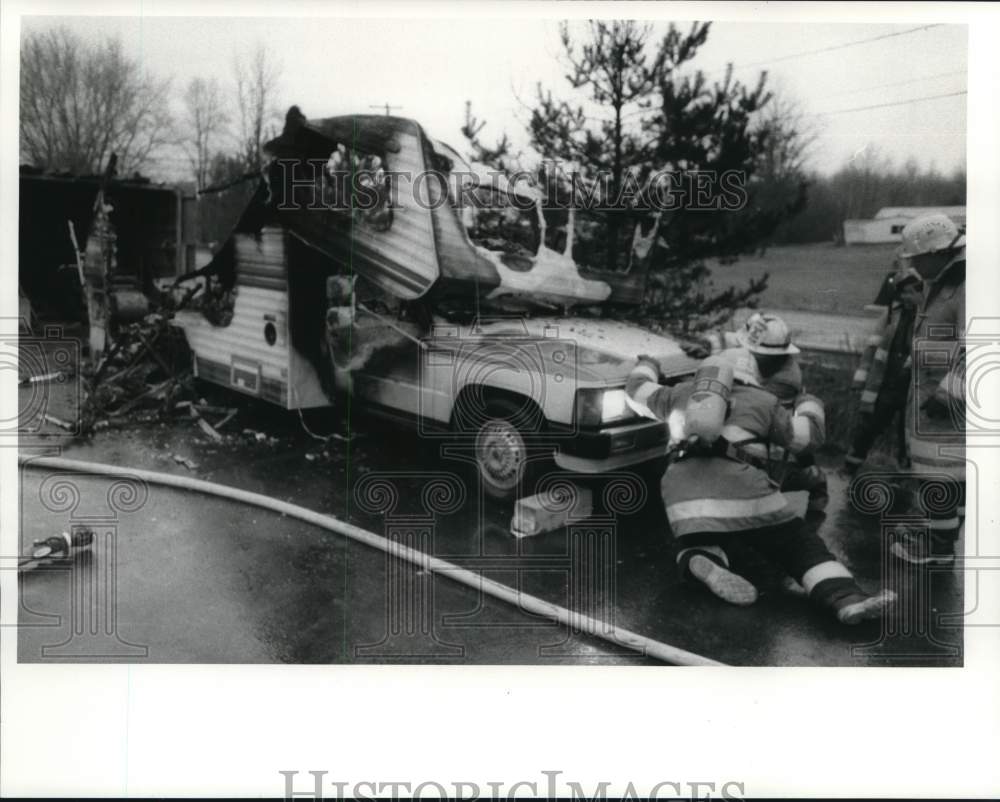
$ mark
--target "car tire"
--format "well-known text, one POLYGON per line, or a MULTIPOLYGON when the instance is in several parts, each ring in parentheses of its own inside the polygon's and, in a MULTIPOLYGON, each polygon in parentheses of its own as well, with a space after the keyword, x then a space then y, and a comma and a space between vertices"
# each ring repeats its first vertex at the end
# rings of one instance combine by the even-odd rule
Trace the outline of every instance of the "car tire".
POLYGON ((533 492, 534 484, 551 462, 551 447, 546 447, 539 437, 544 431, 544 423, 537 409, 513 399, 500 397, 486 400, 480 404, 466 403, 457 418, 456 423, 466 445, 471 447, 475 474, 487 497, 502 502, 511 502, 533 492))

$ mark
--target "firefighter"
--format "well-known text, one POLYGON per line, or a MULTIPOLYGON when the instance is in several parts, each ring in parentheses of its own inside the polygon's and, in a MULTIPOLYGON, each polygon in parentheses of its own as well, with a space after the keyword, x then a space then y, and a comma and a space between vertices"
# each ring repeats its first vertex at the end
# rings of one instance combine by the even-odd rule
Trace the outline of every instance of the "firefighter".
POLYGON ((801 369, 795 356, 800 350, 791 343, 788 327, 780 317, 771 313, 754 312, 745 322, 742 328, 736 332, 718 330, 707 335, 704 341, 711 353, 727 352, 737 348, 752 353, 756 364, 755 370, 762 382, 762 386, 784 402, 791 403, 801 390, 802 384, 801 369))
POLYGON ((878 324, 878 332, 869 338, 859 366, 853 377, 853 388, 860 394, 859 413, 856 431, 849 451, 845 458, 843 469, 848 476, 854 475, 864 462, 876 438, 896 420, 900 423, 900 435, 897 450, 900 465, 908 468, 904 428, 905 420, 904 413, 911 377, 911 348, 916 311, 923 299, 924 281, 913 268, 903 268, 893 276, 890 285, 891 297, 884 316, 878 324))
POLYGON ((785 403, 792 403, 802 390, 802 378, 801 369, 795 356, 801 351, 792 342, 787 324, 778 315, 757 312, 751 315, 736 336, 738 343, 752 354, 757 364, 762 386, 785 403))
POLYGON ((793 410, 784 409, 775 396, 762 389, 753 373, 735 369, 717 355, 704 360, 693 380, 668 387, 658 384, 659 364, 642 355, 627 380, 626 391, 630 406, 640 414, 667 422, 670 434, 669 463, 660 487, 669 523, 678 548, 677 561, 682 574, 702 582, 716 597, 743 606, 755 602, 757 591, 746 579, 729 570, 725 547, 742 542, 777 563, 802 586, 813 600, 832 611, 838 620, 848 625, 880 616, 895 600, 895 594, 885 590, 873 596, 862 591, 845 565, 836 560, 819 537, 807 528, 766 473, 766 447, 770 441, 799 454, 821 443, 825 424, 822 404, 811 396, 801 396, 793 410), (710 412, 715 415, 714 425, 706 425, 704 417, 710 412))
POLYGON ((965 237, 946 215, 932 214, 913 220, 903 229, 901 255, 926 283, 926 289, 915 319, 912 346, 913 374, 906 405, 906 420, 910 458, 913 471, 919 481, 927 526, 905 534, 891 546, 893 554, 910 563, 920 565, 948 565, 954 563, 955 547, 965 514, 965 352, 963 339, 965 328, 965 237))
MULTIPOLYGON (((756 365, 761 387, 776 396, 786 408, 792 408, 803 391, 802 371, 796 356, 800 351, 792 342, 787 324, 779 316, 769 313, 753 313, 736 336, 737 342, 752 355, 756 365)), ((803 453, 792 456, 776 448, 774 468, 784 491, 806 490, 809 495, 808 510, 820 511, 826 508, 829 499, 827 477, 817 464, 813 453, 803 453)))

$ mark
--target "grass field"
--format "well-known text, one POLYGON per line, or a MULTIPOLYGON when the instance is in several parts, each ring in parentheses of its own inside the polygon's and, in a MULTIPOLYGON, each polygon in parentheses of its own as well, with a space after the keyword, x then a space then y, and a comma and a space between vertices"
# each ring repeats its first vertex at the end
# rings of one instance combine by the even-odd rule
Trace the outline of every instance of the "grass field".
MULTIPOLYGON (((766 272, 770 274, 768 289, 761 295, 760 308, 864 316, 863 306, 872 303, 886 274, 891 268, 895 244, 840 247, 829 244, 772 247, 761 257, 744 257, 734 265, 711 264, 713 284, 720 289, 731 284, 745 285, 750 277, 756 277, 766 272)), ((813 353, 806 350, 801 357, 805 387, 824 400, 827 411, 826 452, 834 453, 847 451, 856 423, 857 393, 851 390, 851 380, 858 358, 857 354, 813 353)), ((872 460, 892 461, 892 444, 889 437, 879 437, 872 454, 872 460)))
POLYGON ((745 285, 750 278, 759 276, 766 272, 770 274, 769 287, 761 296, 761 308, 788 309, 862 316, 864 305, 872 303, 886 274, 891 268, 895 244, 842 246, 823 243, 806 245, 771 247, 763 256, 743 257, 735 264, 726 266, 710 263, 713 283, 718 290, 731 285, 745 285))

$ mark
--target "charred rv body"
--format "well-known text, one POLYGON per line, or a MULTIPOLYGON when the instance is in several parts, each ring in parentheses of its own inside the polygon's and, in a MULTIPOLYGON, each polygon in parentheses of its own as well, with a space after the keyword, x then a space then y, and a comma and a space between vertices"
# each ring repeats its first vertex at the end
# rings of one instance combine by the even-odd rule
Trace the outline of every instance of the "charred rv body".
POLYGON ((268 171, 270 205, 284 225, 309 244, 393 296, 406 300, 421 298, 432 304, 487 302, 492 309, 511 311, 613 302, 635 303, 638 275, 594 271, 587 275, 572 260, 572 218, 558 250, 551 247, 541 198, 533 187, 510 185, 502 174, 491 174, 464 161, 452 148, 431 139, 415 121, 385 116, 337 117, 308 123, 294 106, 288 113, 283 134, 265 146, 273 158, 268 171))
POLYGON ((531 187, 511 186, 502 175, 485 176, 446 145, 433 141, 415 121, 387 116, 348 116, 308 121, 292 106, 282 134, 265 146, 271 160, 259 189, 229 239, 201 273, 207 288, 198 303, 202 314, 180 313, 177 322, 187 332, 199 376, 292 408, 325 404, 318 387, 334 390, 337 363, 357 365, 366 353, 388 344, 384 324, 373 344, 365 334, 378 310, 396 322, 396 337, 423 336, 436 315, 469 320, 469 315, 563 313, 572 306, 640 301, 646 273, 640 263, 624 274, 582 269, 573 260, 572 209, 560 238, 550 237, 540 195, 531 187), (330 331, 348 320, 354 325, 354 356, 338 360, 330 331), (349 313, 334 299, 337 276, 350 280, 349 313), (360 314, 374 313, 367 325, 359 322, 355 296, 368 300, 360 314))
POLYGON ((649 255, 650 244, 637 235, 629 272, 584 271, 573 260, 573 210, 558 237, 548 229, 541 199, 531 188, 516 187, 494 177, 487 183, 448 146, 432 141, 415 121, 391 117, 361 116, 308 121, 293 106, 282 134, 265 146, 272 158, 257 192, 231 236, 206 267, 185 278, 205 282, 194 307, 177 313, 175 321, 185 332, 200 377, 290 408, 323 406, 347 392, 367 410, 418 424, 419 428, 469 431, 484 484, 491 494, 509 499, 523 478, 532 432, 559 432, 562 439, 554 450, 569 469, 600 472, 662 455, 663 426, 636 418, 623 400, 628 361, 642 351, 661 358, 667 375, 689 373, 693 364, 675 342, 626 325, 568 318, 571 307, 641 301, 646 266, 634 254, 649 255), (479 194, 479 202, 463 205, 462 198, 479 194))

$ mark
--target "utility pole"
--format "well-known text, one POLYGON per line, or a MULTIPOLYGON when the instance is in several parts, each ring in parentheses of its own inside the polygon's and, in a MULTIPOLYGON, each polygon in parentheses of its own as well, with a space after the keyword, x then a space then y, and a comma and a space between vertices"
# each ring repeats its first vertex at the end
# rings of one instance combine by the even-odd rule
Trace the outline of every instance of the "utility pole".
POLYGON ((374 109, 382 109, 384 108, 386 116, 390 116, 391 109, 401 109, 404 107, 401 105, 391 105, 388 103, 377 105, 370 105, 369 108, 374 109))

